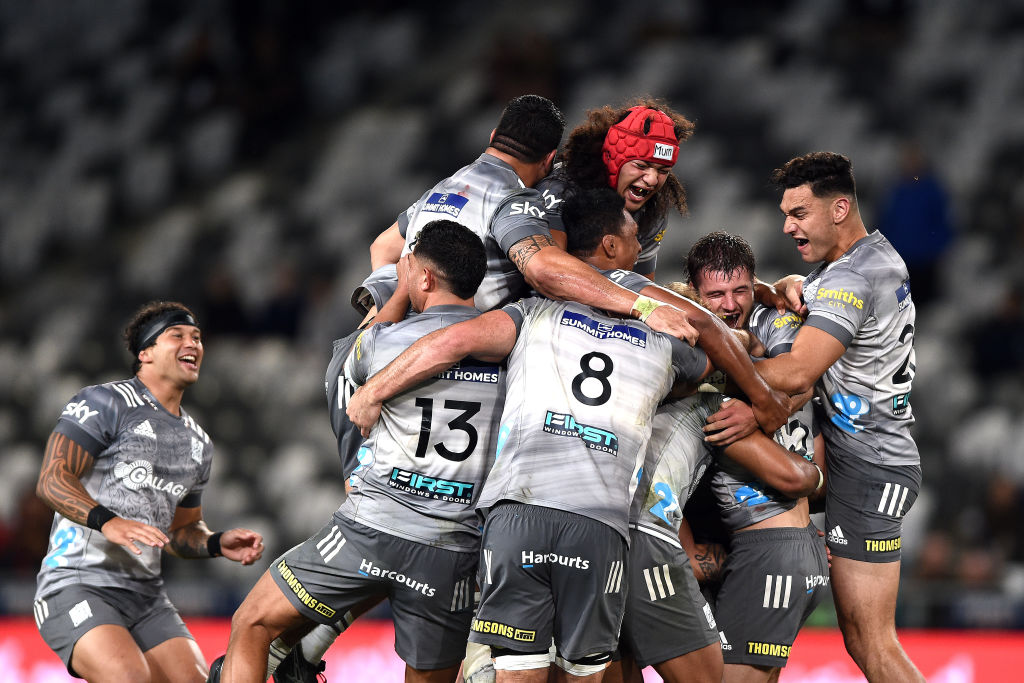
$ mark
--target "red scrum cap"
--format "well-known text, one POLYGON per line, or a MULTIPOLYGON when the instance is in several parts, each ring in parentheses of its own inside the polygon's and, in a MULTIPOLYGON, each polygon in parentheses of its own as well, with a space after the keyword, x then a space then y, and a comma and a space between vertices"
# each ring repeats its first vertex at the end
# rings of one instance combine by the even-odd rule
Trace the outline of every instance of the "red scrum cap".
POLYGON ((609 185, 614 189, 617 184, 617 177, 622 165, 628 161, 638 159, 671 167, 676 163, 679 148, 673 122, 670 117, 658 110, 635 105, 623 121, 612 126, 606 135, 603 147, 603 160, 609 172, 609 185))

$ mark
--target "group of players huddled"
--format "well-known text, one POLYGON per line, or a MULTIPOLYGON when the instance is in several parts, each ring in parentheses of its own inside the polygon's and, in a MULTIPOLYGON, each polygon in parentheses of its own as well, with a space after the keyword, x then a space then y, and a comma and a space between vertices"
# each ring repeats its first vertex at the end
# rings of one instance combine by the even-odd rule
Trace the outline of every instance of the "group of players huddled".
MULTIPOLYGON (((388 599, 407 681, 639 681, 649 665, 666 681, 775 681, 808 614, 831 592, 847 650, 870 681, 924 680, 898 643, 895 627, 902 519, 917 497, 922 478, 909 399, 914 369, 914 308, 906 265, 881 233, 867 231, 859 212, 851 163, 844 155, 821 151, 794 158, 772 172, 787 234, 813 272, 767 284, 757 279, 753 252, 740 236, 719 231, 697 238, 686 257, 687 281, 657 285, 654 276, 670 209, 686 212, 686 191, 671 170, 694 125, 661 101, 643 97, 626 107, 593 109, 561 146, 565 117, 547 98, 527 94, 509 102, 482 155, 425 193, 370 245, 372 273, 352 297, 366 318, 354 333, 335 342, 324 386, 349 495, 322 529, 272 562, 235 613, 226 654, 211 666, 209 681, 316 681, 327 649, 359 615, 388 599), (809 515, 825 512, 825 529, 818 531, 809 515)), ((203 352, 198 322, 181 303, 162 302, 143 308, 125 333, 137 376, 84 389, 69 402, 48 444, 38 490, 57 512, 36 595, 36 618, 44 638, 75 675, 91 680, 206 681, 202 656, 162 589, 158 549, 186 557, 222 555, 250 565, 263 555, 260 535, 240 528, 212 534, 202 520, 200 496, 209 474, 211 440, 180 407, 183 390, 197 378, 203 352)))

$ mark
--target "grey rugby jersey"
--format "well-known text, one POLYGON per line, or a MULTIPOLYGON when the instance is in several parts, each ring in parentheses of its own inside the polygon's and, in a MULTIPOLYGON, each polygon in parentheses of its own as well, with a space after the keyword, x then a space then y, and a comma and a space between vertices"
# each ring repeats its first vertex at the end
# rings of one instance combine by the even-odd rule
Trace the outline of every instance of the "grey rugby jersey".
POLYGON ((446 219, 456 221, 476 233, 482 239, 487 255, 486 275, 474 298, 475 306, 482 311, 487 311, 526 295, 530 291, 523 276, 507 256, 508 250, 517 242, 532 235, 550 235, 547 226, 543 201, 536 189, 526 188, 512 166, 485 152, 478 159, 428 190, 418 201, 398 217, 399 231, 406 239, 403 256, 411 252, 411 246, 422 227, 433 220, 446 219))
MULTIPOLYGON (((724 525, 733 532, 796 507, 796 501, 781 494, 758 479, 754 474, 731 459, 720 448, 716 448, 716 462, 711 481, 711 488, 715 496, 724 525)), ((767 357, 773 357, 789 351, 802 323, 802 319, 790 311, 780 315, 775 308, 757 304, 752 311, 747 328, 765 346, 767 357)), ((775 432, 774 438, 779 444, 809 460, 813 459, 813 407, 809 401, 775 432)))
POLYGON ((653 330, 635 320, 608 316, 582 304, 531 298, 504 307, 517 325, 518 338, 508 360, 508 384, 495 464, 477 507, 485 510, 503 499, 569 511, 607 524, 628 539, 627 517, 657 407, 677 379, 694 379, 702 373, 707 363, 704 352, 653 330))
POLYGON ((915 331, 915 310, 906 266, 894 248, 877 230, 857 242, 835 262, 821 265, 806 278, 803 287, 803 296, 809 312, 804 324, 827 332, 843 343, 847 350, 824 374, 816 387, 827 415, 821 426, 829 447, 830 457, 851 455, 870 462, 888 465, 912 465, 920 463, 919 451, 910 433, 914 420, 909 400, 916 364, 913 342, 915 331))
MULTIPOLYGON (((560 167, 538 183, 537 190, 541 193, 545 208, 545 218, 550 229, 566 232, 561 211, 569 181, 560 167)), ((638 272, 651 272, 656 269, 658 253, 668 224, 667 217, 663 215, 660 219, 653 221, 649 227, 638 234, 641 250, 634 270, 638 272)), ((639 220, 639 212, 632 215, 639 220)), ((640 211, 647 209, 648 201, 640 211)))
MULTIPOLYGON (((84 388, 67 404, 54 430, 78 443, 94 457, 94 465, 81 479, 84 488, 96 501, 122 517, 148 524, 168 533, 177 507, 199 507, 203 490, 209 478, 213 446, 208 434, 182 409, 180 418, 168 412, 137 377, 84 388)), ((140 545, 143 554, 137 556, 122 546, 109 542, 101 532, 76 524, 55 512, 48 549, 37 578, 36 599, 44 598, 71 583, 123 588, 148 595, 157 595, 161 589, 161 548, 140 545)))
MULTIPOLYGON (((461 552, 476 552, 480 534, 474 507, 480 496, 480 489, 494 461, 497 426, 504 398, 505 371, 500 365, 485 363, 468 358, 431 379, 385 402, 379 419, 358 451, 358 466, 351 475, 352 490, 338 513, 362 524, 405 539, 461 552)), ((344 375, 358 387, 421 337, 440 328, 480 315, 475 308, 445 305, 430 307, 418 315, 393 325, 384 323, 368 328, 357 340, 345 364, 344 375)))
POLYGON ((325 388, 330 421, 338 444, 338 453, 341 463, 343 477, 348 479, 358 465, 358 452, 363 440, 358 428, 348 418, 346 413, 347 401, 355 390, 357 386, 346 378, 344 370, 346 361, 361 331, 357 330, 345 337, 334 341, 332 347, 332 356, 325 375, 325 388))
POLYGON ((688 397, 665 402, 655 414, 652 433, 646 455, 641 479, 630 509, 630 523, 639 530, 658 537, 679 548, 678 532, 683 518, 683 508, 711 461, 712 453, 705 442, 703 429, 707 417, 719 410, 724 395, 716 393, 701 392, 688 397))

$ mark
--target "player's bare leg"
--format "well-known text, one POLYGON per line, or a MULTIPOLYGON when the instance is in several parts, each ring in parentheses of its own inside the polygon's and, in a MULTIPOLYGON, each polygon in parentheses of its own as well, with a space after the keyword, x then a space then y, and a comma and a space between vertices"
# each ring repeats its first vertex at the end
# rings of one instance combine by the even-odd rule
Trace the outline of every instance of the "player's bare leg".
POLYGON ((129 632, 124 627, 112 624, 104 624, 91 629, 77 641, 71 659, 71 666, 80 677, 95 683, 103 683, 107 681, 149 681, 150 671, 148 663, 129 632))
POLYGON ((774 667, 740 664, 726 664, 724 668, 724 675, 722 679, 723 683, 768 683, 773 680, 777 680, 781 667, 774 667))
POLYGON ((722 680, 723 670, 723 663, 720 643, 716 642, 699 649, 655 665, 654 668, 666 683, 686 682, 691 683, 717 683, 722 680))
POLYGON ((267 660, 270 643, 285 630, 303 622, 306 618, 296 610, 278 587, 268 572, 264 572, 232 617, 231 632, 220 680, 224 683, 262 683, 266 681, 267 660))
POLYGON ((405 671, 405 683, 453 683, 457 679, 460 668, 460 664, 443 669, 431 670, 417 670, 407 665, 405 671))
POLYGON ((838 621, 848 652, 870 683, 925 681, 923 676, 906 654, 898 640, 895 627, 895 612, 900 572, 900 562, 871 563, 833 556, 831 567, 831 583, 838 621))
POLYGON ((148 650, 144 654, 151 671, 150 683, 205 683, 208 672, 204 657, 198 645, 194 640, 184 637, 175 637, 167 640, 148 650))

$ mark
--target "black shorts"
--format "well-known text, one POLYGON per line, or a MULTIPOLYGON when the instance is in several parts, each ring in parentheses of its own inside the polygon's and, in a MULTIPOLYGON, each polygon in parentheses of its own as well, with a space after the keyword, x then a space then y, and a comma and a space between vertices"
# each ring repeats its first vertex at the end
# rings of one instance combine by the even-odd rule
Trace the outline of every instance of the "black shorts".
POLYGON ((193 638, 174 607, 163 592, 156 596, 144 595, 132 590, 76 584, 60 589, 55 593, 35 601, 33 607, 37 626, 44 641, 61 658, 71 675, 78 677, 71 667, 71 659, 76 642, 89 631, 97 626, 111 624, 124 627, 130 633, 141 651, 145 652, 166 641, 178 637, 193 638))
POLYGON ((396 653, 411 667, 422 670, 440 669, 456 665, 463 659, 473 608, 477 555, 436 548, 381 532, 335 514, 330 522, 315 535, 277 559, 268 571, 278 586, 300 613, 318 623, 332 624, 353 607, 371 597, 389 598, 394 620, 396 653))
POLYGON ((775 667, 784 667, 797 633, 816 606, 824 599, 829 589, 829 572, 824 542, 812 523, 805 528, 775 528, 757 529, 734 533, 730 552, 723 567, 723 578, 715 606, 715 612, 722 635, 723 656, 725 663, 775 667))
POLYGON ((624 577, 627 544, 622 536, 605 524, 578 514, 543 507, 503 502, 491 510, 484 527, 479 575, 481 598, 470 636, 470 641, 525 652, 546 652, 553 637, 558 653, 566 660, 575 661, 588 655, 613 652, 617 644, 625 602, 624 577))
POLYGON ((620 643, 620 650, 631 653, 641 668, 670 660, 720 641, 713 612, 701 593, 686 554, 681 547, 674 546, 665 540, 635 529, 631 533, 628 561, 628 593, 620 643))
POLYGON ((826 538, 830 551, 834 556, 875 563, 898 562, 901 556, 902 534, 902 519, 917 499, 921 484, 921 467, 917 465, 888 466, 872 463, 850 456, 838 456, 831 451, 826 451, 829 478, 826 499, 826 538))

